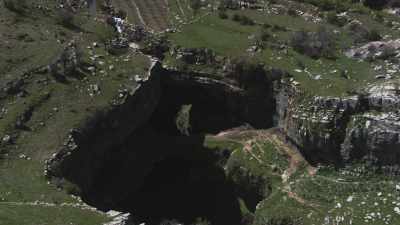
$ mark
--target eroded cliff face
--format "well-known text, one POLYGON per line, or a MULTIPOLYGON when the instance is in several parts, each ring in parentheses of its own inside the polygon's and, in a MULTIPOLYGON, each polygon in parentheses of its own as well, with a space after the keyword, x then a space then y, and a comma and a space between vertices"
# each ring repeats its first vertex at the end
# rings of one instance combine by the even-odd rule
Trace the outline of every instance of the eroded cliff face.
POLYGON ((110 149, 117 144, 122 142, 134 131, 148 120, 158 104, 161 93, 160 90, 160 76, 158 75, 162 69, 160 63, 155 63, 151 68, 146 79, 142 81, 140 85, 119 95, 117 100, 112 103, 112 107, 106 110, 97 112, 79 127, 71 131, 64 144, 46 163, 46 175, 50 177, 56 177, 68 180, 77 185, 84 191, 92 188, 97 170, 103 166, 104 159, 110 149))
POLYGON ((180 105, 185 104, 193 104, 192 111, 193 111, 191 124, 194 125, 194 129, 205 131, 209 127, 215 127, 215 130, 208 130, 208 132, 214 133, 219 131, 246 123, 255 128, 268 128, 273 126, 272 116, 274 109, 272 82, 267 79, 244 88, 240 86, 234 81, 227 79, 217 79, 211 75, 199 73, 184 73, 177 71, 168 71, 163 77, 163 81, 165 89, 164 93, 170 100, 164 101, 171 105, 176 104, 180 105))
MULTIPOLYGON (((206 218, 216 224, 240 224, 242 219, 235 184, 226 176, 223 166, 230 154, 228 150, 220 149, 216 150, 204 147, 205 133, 212 133, 246 124, 258 128, 267 128, 272 126, 273 101, 272 96, 272 85, 268 80, 245 88, 240 87, 234 81, 200 73, 188 73, 166 70, 157 63, 151 68, 148 78, 140 82, 141 86, 124 97, 122 101, 117 102, 110 110, 98 113, 80 128, 72 130, 64 146, 47 163, 46 174, 56 180, 65 180, 77 186, 84 201, 103 210, 116 210, 134 212, 137 216, 150 223, 158 224, 162 218, 171 218, 190 223, 198 217, 206 218), (190 105, 187 118, 188 132, 184 134, 177 126, 177 121, 183 106, 190 105), (160 201, 157 206, 148 203, 160 201), (217 193, 210 197, 209 193, 217 193)), ((254 208, 254 203, 248 203, 254 208)))
POLYGON ((363 100, 368 107, 368 111, 362 111, 351 118, 346 130, 346 137, 341 149, 341 155, 346 162, 350 162, 354 160, 361 160, 371 162, 380 165, 398 165, 400 162, 400 87, 398 82, 388 82, 370 87, 366 89, 366 94, 363 100))
POLYGON ((399 146, 400 117, 399 112, 400 90, 397 82, 386 82, 371 86, 353 96, 339 98, 323 97, 303 98, 299 92, 288 92, 288 84, 281 85, 280 89, 284 94, 278 92, 277 111, 280 116, 279 125, 283 128, 290 139, 299 146, 310 161, 316 163, 332 163, 340 165, 356 161, 368 162, 377 165, 391 165, 399 163, 400 144, 399 146))

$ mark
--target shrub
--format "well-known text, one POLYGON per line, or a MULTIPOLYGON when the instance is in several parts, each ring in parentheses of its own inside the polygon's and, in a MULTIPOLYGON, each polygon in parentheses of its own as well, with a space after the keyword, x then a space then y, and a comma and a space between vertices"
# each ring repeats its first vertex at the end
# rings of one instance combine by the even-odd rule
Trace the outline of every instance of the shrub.
POLYGON ((287 15, 294 16, 298 16, 298 15, 295 9, 291 7, 289 8, 287 13, 289 14, 287 15))
POLYGON ((74 25, 74 15, 72 11, 68 9, 62 8, 63 9, 59 9, 58 14, 58 22, 62 25, 66 27, 73 27, 74 25))
POLYGON ((190 225, 211 225, 211 224, 207 219, 201 218, 196 218, 195 222, 190 225))
POLYGON ((309 32, 303 31, 295 32, 291 40, 291 44, 294 50, 300 53, 308 56, 312 58, 319 58, 323 57, 328 58, 334 58, 336 53, 336 42, 331 33, 327 31, 323 26, 316 32, 309 32))
POLYGON ((263 29, 261 32, 260 37, 261 41, 266 41, 270 40, 272 36, 267 30, 263 29))
POLYGON ((51 73, 54 77, 59 79, 63 79, 67 76, 77 75, 79 73, 79 69, 84 62, 83 61, 82 56, 83 54, 81 48, 74 42, 72 42, 68 44, 68 45, 61 53, 54 62, 49 65, 49 68, 51 73))
POLYGON ((379 10, 386 6, 389 2, 389 0, 364 0, 364 5, 372 9, 379 10))
POLYGON ((319 4, 318 2, 318 6, 323 10, 334 10, 336 8, 335 5, 335 1, 331 0, 321 0, 319 4))
POLYGON ((27 6, 26 0, 4 0, 4 6, 11 11, 21 14, 25 12, 25 9, 27 6))
POLYGON ((126 19, 128 14, 125 10, 120 9, 118 10, 116 16, 117 14, 117 17, 124 19, 126 19))
POLYGON ((292 217, 290 216, 285 217, 277 216, 279 217, 275 217, 268 219, 266 220, 268 221, 264 221, 264 224, 267 225, 302 225, 303 223, 301 218, 292 217))
POLYGON ((255 23, 252 19, 245 15, 234 14, 232 18, 233 21, 238 22, 242 25, 254 25, 255 23))
POLYGON ((332 11, 333 12, 329 12, 326 17, 327 17, 327 18, 328 23, 330 23, 334 25, 336 25, 341 27, 345 25, 347 21, 346 20, 345 18, 337 16, 336 12, 332 11))
POLYGON ((272 26, 272 30, 275 31, 279 31, 286 32, 288 29, 286 27, 275 24, 272 26))
POLYGON ((168 51, 170 47, 170 43, 166 36, 162 35, 160 36, 154 36, 150 37, 145 40, 142 48, 141 51, 145 53, 159 58, 162 59, 164 58, 164 53, 168 51))
POLYGON ((221 0, 220 8, 225 9, 232 9, 234 10, 239 8, 239 5, 237 1, 233 0, 223 0, 222 2, 221 0))
POLYGON ((391 0, 389 4, 390 7, 395 8, 400 8, 400 0, 391 0))
POLYGON ((272 27, 270 24, 266 23, 262 24, 262 26, 263 29, 268 29, 272 27))
POLYGON ((96 24, 95 27, 95 35, 97 36, 101 43, 105 44, 111 40, 116 36, 116 32, 115 31, 112 27, 107 24, 96 24))
POLYGON ((311 4, 320 8, 321 10, 328 11, 334 10, 339 11, 344 11, 350 8, 350 4, 353 2, 350 0, 296 0, 299 2, 303 2, 311 4))
POLYGON ((367 36, 367 40, 370 41, 380 41, 382 38, 378 31, 374 29, 370 31, 369 31, 367 36))
POLYGON ((241 17, 240 23, 243 25, 254 25, 255 23, 252 19, 244 15, 241 17))
POLYGON ((241 16, 238 14, 234 14, 232 18, 233 21, 240 22, 241 20, 241 16))
POLYGON ((378 11, 374 16, 374 20, 380 23, 384 23, 385 21, 384 16, 381 11, 378 11))
POLYGON ((218 14, 219 18, 224 19, 228 19, 228 15, 225 11, 221 10, 219 10, 218 14))
POLYGON ((355 23, 351 24, 349 24, 348 29, 351 33, 354 39, 355 43, 360 43, 364 42, 377 41, 381 40, 382 38, 379 32, 380 31, 378 31, 374 29, 369 30, 367 27, 361 24, 355 23))
POLYGON ((253 58, 247 57, 239 57, 234 59, 231 62, 229 75, 228 76, 236 80, 241 86, 245 87, 245 88, 254 84, 263 84, 266 78, 266 72, 264 68, 264 64, 261 63, 253 58))
POLYGON ((202 4, 201 0, 191 0, 190 2, 190 6, 193 10, 196 15, 198 11, 198 9, 199 11, 202 6, 202 4))
POLYGON ((184 135, 189 136, 190 134, 191 127, 190 120, 190 113, 192 106, 193 105, 182 105, 181 108, 177 114, 175 120, 177 129, 179 130, 182 135, 184 135))
POLYGON ((64 189, 67 193, 68 194, 76 196, 80 196, 82 193, 82 191, 79 186, 70 182, 66 181, 65 182, 63 186, 64 189))

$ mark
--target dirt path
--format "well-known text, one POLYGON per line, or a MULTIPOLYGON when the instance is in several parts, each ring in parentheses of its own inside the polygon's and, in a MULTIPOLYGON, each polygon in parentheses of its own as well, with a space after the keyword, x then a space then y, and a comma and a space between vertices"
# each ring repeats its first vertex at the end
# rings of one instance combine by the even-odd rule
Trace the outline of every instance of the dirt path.
POLYGON ((290 179, 302 166, 306 166, 306 170, 310 176, 315 176, 317 169, 309 164, 304 158, 297 148, 285 140, 285 136, 276 129, 266 130, 253 130, 233 129, 230 130, 224 131, 216 135, 215 137, 225 139, 229 139, 242 136, 240 135, 250 135, 254 137, 249 140, 242 142, 244 151, 249 154, 260 164, 264 164, 264 162, 257 156, 253 153, 253 147, 257 145, 257 148, 262 149, 259 143, 263 141, 268 141, 273 144, 276 148, 278 150, 288 158, 289 164, 288 166, 281 175, 283 185, 282 190, 287 193, 289 197, 294 199, 299 203, 315 208, 319 206, 309 202, 301 197, 295 192, 293 191, 290 183, 290 179))
POLYGON ((246 143, 244 145, 243 150, 247 152, 249 154, 255 159, 256 159, 258 163, 263 164, 265 163, 257 156, 253 153, 253 149, 252 148, 254 147, 252 147, 256 142, 253 141, 255 140, 248 140, 250 141, 246 141, 246 143))
POLYGON ((182 6, 180 0, 175 0, 181 13, 184 20, 188 19, 187 18, 182 6))
POLYGON ((288 157, 289 163, 288 168, 284 171, 282 175, 283 191, 287 193, 289 197, 294 199, 298 202, 302 204, 315 208, 319 206, 309 202, 303 198, 299 196, 296 192, 293 191, 290 182, 290 178, 299 170, 301 166, 305 164, 309 175, 314 176, 317 170, 309 164, 295 146, 286 141, 284 135, 278 131, 274 130, 270 130, 266 131, 259 131, 258 134, 262 139, 270 141, 275 147, 288 157))
POLYGON ((139 19, 142 25, 143 23, 143 26, 147 26, 147 25, 144 19, 143 18, 143 17, 140 10, 137 5, 135 1, 134 0, 130 0, 134 7, 137 13, 139 19))

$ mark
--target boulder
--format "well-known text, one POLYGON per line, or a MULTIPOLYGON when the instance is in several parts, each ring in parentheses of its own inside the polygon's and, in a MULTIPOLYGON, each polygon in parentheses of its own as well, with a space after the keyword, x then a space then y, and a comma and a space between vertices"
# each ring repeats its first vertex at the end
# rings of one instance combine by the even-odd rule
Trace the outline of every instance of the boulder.
POLYGON ((400 52, 400 39, 395 39, 397 40, 383 41, 378 41, 370 42, 358 48, 355 48, 351 49, 345 53, 348 57, 357 59, 368 60, 383 59, 387 59, 391 57, 397 57, 397 56, 400 52))

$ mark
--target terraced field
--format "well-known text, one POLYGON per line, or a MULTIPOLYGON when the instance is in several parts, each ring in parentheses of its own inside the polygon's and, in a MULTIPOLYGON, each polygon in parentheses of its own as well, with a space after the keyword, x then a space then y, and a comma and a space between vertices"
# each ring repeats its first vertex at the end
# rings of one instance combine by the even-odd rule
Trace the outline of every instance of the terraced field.
POLYGON ((165 30, 168 26, 169 25, 168 20, 168 2, 165 0, 137 0, 133 1, 135 2, 144 21, 147 26, 155 31, 161 31, 165 30))
POLYGON ((168 0, 115 0, 113 3, 115 6, 127 12, 129 22, 136 24, 146 25, 148 28, 157 32, 162 31, 168 28, 169 24, 168 13, 169 9, 168 8, 168 0))
POLYGON ((209 7, 205 7, 196 12, 190 7, 190 0, 114 0, 112 4, 119 9, 124 10, 127 14, 129 23, 144 25, 147 28, 156 32, 160 32, 164 31, 168 28, 175 28, 181 25, 193 22, 210 13, 211 5, 215 5, 215 2, 211 1, 209 7))

